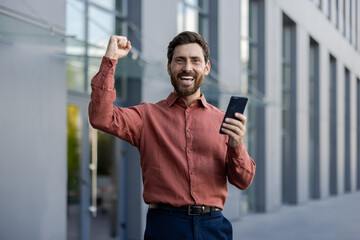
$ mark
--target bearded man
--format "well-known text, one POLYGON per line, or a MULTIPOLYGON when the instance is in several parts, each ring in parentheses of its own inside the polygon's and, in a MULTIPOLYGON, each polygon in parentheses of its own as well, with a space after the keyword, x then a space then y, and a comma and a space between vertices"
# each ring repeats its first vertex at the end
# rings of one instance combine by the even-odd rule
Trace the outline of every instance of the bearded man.
POLYGON ((127 55, 131 49, 131 43, 123 36, 111 36, 108 46, 99 71, 94 77, 91 84, 92 88, 91 101, 89 105, 89 116, 90 122, 93 127, 116 136, 138 148, 140 155, 143 185, 143 199, 149 206, 144 239, 173 239, 204 239, 209 240, 232 239, 232 227, 230 222, 223 216, 222 211, 227 195, 227 180, 241 190, 246 189, 251 183, 255 174, 256 165, 248 154, 243 142, 243 138, 246 132, 246 116, 236 112, 235 118, 226 119, 223 124, 224 112, 208 103, 200 90, 205 78, 210 72, 209 49, 207 42, 198 33, 185 31, 179 34, 169 43, 167 55, 168 60, 167 68, 174 90, 167 98, 154 104, 146 103, 127 108, 112 106, 116 96, 114 85, 114 74, 117 61, 127 55), (220 127, 225 134, 218 133, 220 127))

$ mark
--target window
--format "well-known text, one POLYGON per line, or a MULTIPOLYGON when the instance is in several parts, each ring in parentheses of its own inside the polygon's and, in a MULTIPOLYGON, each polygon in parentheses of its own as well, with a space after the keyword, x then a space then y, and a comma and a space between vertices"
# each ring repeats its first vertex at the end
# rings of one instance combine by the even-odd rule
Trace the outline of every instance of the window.
POLYGON ((346 0, 343 0, 343 34, 346 38, 346 0))
POLYGON ((322 5, 322 0, 318 0, 318 6, 321 11, 322 9, 323 5, 322 7, 323 3, 322 5))
POLYGON ((197 32, 203 36, 207 41, 209 38, 209 0, 181 0, 178 5, 178 32, 187 31, 193 31, 197 32))
POLYGON ((359 41, 359 35, 358 37, 359 33, 359 9, 358 0, 355 0, 355 48, 358 49, 359 45, 358 47, 359 41))
MULTIPOLYGON (((264 154, 265 150, 264 125, 264 112, 265 107, 262 101, 264 97, 265 88, 264 77, 264 53, 261 49, 264 44, 263 40, 264 38, 264 1, 260 0, 242 0, 240 8, 241 16, 241 57, 243 72, 241 79, 242 87, 249 96, 251 100, 248 105, 246 114, 250 120, 247 127, 248 131, 247 137, 248 143, 248 151, 252 157, 261 163, 265 158, 264 154)), ((243 197, 245 200, 243 210, 244 212, 253 211, 265 211, 264 197, 260 195, 265 192, 264 187, 265 184, 261 182, 264 178, 260 173, 255 178, 252 187, 244 192, 243 197)))
POLYGON ((210 58, 211 66, 211 70, 209 75, 204 83, 202 87, 202 91, 206 96, 208 102, 216 106, 218 105, 219 94, 218 79, 217 75, 218 67, 217 61, 218 57, 217 49, 218 49, 217 39, 218 33, 217 28, 217 24, 218 0, 182 0, 178 2, 177 25, 177 32, 188 31, 193 31, 197 32, 203 36, 208 43, 211 50, 210 58))
POLYGON ((332 0, 328 0, 328 19, 330 19, 331 21, 332 15, 332 0))
POLYGON ((296 24, 287 16, 283 13, 283 29, 282 54, 283 58, 282 69, 282 125, 282 190, 282 202, 288 204, 294 204, 297 200, 296 175, 296 163, 297 159, 296 148, 296 24))
POLYGON ((336 24, 336 28, 339 28, 339 0, 335 0, 335 16, 336 24))
MULTIPOLYGON (((124 1, 113 1, 115 0, 102 1, 96 0, 90 1, 68 0, 66 6, 67 13, 66 16, 66 24, 67 44, 66 48, 67 58, 67 84, 68 90, 90 94, 90 80, 97 72, 105 49, 107 45, 109 36, 113 34, 121 35, 126 33, 125 24, 126 12, 124 6, 124 1)), ((116 86, 118 97, 123 97, 125 81, 118 77, 117 86, 116 86)))
POLYGON ((330 64, 329 62, 330 70, 329 74, 330 78, 330 90, 329 109, 330 117, 329 140, 330 150, 329 179, 330 177, 329 191, 331 195, 337 195, 337 118, 332 116, 337 116, 337 62, 336 58, 330 55, 330 64))
POLYGON ((81 1, 72 0, 68 0, 66 6, 66 24, 66 34, 68 37, 66 41, 66 53, 67 57, 66 61, 67 77, 67 89, 79 92, 85 92, 85 53, 86 49, 85 42, 85 3, 81 1))
POLYGON ((353 41, 353 25, 352 27, 353 23, 352 17, 353 15, 352 4, 353 0, 350 0, 349 3, 349 35, 350 43, 354 42, 353 41))
POLYGON ((357 116, 357 154, 357 189, 360 189, 360 78, 357 78, 357 116))
POLYGON ((310 198, 320 198, 320 165, 319 161, 320 157, 320 153, 319 148, 320 148, 319 125, 320 125, 319 118, 319 111, 320 113, 319 104, 319 92, 320 94, 319 85, 319 45, 314 39, 310 38, 309 73, 309 138, 310 136, 309 143, 309 194, 310 198))
POLYGON ((351 138, 350 132, 351 126, 351 113, 350 115, 351 107, 351 103, 350 98, 351 100, 350 81, 350 72, 348 68, 345 68, 345 97, 344 101, 345 107, 344 105, 345 113, 345 165, 345 170, 344 175, 345 179, 344 184, 345 184, 344 188, 347 192, 351 191, 351 138))

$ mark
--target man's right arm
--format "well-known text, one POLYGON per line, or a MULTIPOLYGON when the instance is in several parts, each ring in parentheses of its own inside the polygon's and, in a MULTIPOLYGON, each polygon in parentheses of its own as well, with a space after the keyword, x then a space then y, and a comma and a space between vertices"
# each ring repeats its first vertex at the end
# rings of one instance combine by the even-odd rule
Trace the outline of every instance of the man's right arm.
POLYGON ((99 72, 94 76, 91 82, 92 91, 91 96, 91 100, 88 111, 90 124, 95 128, 119 137, 133 145, 137 145, 140 133, 142 123, 141 118, 141 111, 142 107, 140 106, 129 108, 119 108, 112 105, 116 98, 116 92, 114 88, 114 74, 117 60, 127 55, 131 48, 130 42, 124 37, 112 36, 110 39, 108 47, 105 56, 103 57, 99 72))

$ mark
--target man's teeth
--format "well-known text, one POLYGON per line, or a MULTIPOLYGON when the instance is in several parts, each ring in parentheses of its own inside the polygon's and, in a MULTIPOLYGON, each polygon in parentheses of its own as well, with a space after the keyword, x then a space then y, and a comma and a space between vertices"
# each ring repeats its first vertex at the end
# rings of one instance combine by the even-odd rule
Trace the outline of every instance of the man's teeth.
POLYGON ((184 76, 180 78, 183 80, 193 80, 194 78, 190 76, 184 76))

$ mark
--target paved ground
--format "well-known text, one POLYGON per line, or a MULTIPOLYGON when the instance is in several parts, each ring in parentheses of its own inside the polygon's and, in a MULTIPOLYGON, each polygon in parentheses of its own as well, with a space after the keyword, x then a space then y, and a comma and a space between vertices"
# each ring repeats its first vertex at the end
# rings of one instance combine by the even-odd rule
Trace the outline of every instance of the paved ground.
POLYGON ((326 240, 360 240, 360 191, 357 192, 329 198, 324 200, 312 201, 300 206, 288 206, 282 207, 277 213, 258 214, 250 215, 243 217, 240 221, 233 223, 234 235, 234 240, 326 240))

